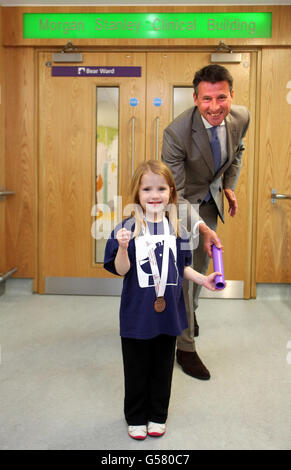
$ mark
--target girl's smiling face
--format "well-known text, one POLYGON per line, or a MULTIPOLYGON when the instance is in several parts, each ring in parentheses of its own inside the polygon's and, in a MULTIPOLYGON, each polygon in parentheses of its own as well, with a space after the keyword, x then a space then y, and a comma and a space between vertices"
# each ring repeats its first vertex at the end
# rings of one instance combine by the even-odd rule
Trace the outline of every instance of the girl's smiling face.
POLYGON ((140 184, 138 196, 139 196, 139 202, 142 208, 145 215, 148 219, 156 222, 162 220, 163 214, 165 208, 169 202, 171 191, 171 189, 167 182, 163 176, 150 171, 143 174, 140 184))

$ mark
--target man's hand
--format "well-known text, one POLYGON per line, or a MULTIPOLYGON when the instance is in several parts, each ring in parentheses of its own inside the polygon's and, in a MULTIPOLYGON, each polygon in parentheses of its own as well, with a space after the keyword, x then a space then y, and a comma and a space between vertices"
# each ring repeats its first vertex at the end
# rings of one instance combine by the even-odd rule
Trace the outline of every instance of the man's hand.
POLYGON ((204 223, 200 223, 199 228, 199 232, 203 235, 204 241, 204 250, 208 255, 211 259, 212 257, 212 244, 216 245, 217 248, 222 249, 223 249, 223 247, 220 242, 217 236, 216 232, 211 229, 204 223))
POLYGON ((235 216, 238 210, 238 205, 235 194, 234 193, 231 189, 227 188, 228 189, 224 189, 224 192, 229 204, 229 206, 228 213, 233 217, 235 216))

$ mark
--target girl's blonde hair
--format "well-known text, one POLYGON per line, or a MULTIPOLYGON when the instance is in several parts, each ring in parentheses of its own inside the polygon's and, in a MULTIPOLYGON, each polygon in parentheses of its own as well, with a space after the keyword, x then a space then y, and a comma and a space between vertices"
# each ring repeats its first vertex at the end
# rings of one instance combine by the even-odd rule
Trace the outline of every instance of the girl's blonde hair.
POLYGON ((138 237, 142 230, 142 225, 144 224, 143 211, 140 205, 139 196, 139 192, 142 176, 147 173, 151 172, 164 177, 164 178, 171 189, 169 201, 165 211, 173 228, 174 232, 177 237, 180 237, 179 224, 177 214, 177 206, 178 196, 173 176, 170 170, 163 162, 156 160, 148 160, 139 165, 134 174, 131 181, 131 194, 132 200, 136 207, 136 208, 132 214, 135 219, 135 228, 133 236, 138 237))

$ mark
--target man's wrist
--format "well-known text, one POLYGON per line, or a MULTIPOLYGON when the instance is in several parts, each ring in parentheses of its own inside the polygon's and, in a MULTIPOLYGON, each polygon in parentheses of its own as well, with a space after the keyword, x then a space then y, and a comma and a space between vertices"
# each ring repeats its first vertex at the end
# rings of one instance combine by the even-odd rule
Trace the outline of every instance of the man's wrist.
POLYGON ((192 234, 194 238, 198 236, 199 234, 199 228, 202 223, 206 224, 205 223, 203 220, 199 220, 199 221, 195 223, 194 228, 193 226, 192 234))
POLYGON ((208 231, 209 233, 210 229, 206 224, 205 222, 201 222, 199 226, 199 232, 203 235, 205 235, 208 231))

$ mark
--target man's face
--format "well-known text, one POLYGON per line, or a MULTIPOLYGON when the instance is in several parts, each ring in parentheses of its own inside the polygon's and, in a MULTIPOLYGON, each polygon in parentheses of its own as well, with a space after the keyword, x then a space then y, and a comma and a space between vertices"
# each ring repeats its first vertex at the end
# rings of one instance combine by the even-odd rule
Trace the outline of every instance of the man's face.
POLYGON ((198 84, 198 97, 194 92, 193 96, 195 105, 197 106, 199 110, 201 115, 213 126, 220 125, 230 111, 231 106, 233 98, 233 89, 230 93, 229 85, 227 81, 223 81, 217 82, 213 84, 209 82, 203 81, 198 84))

